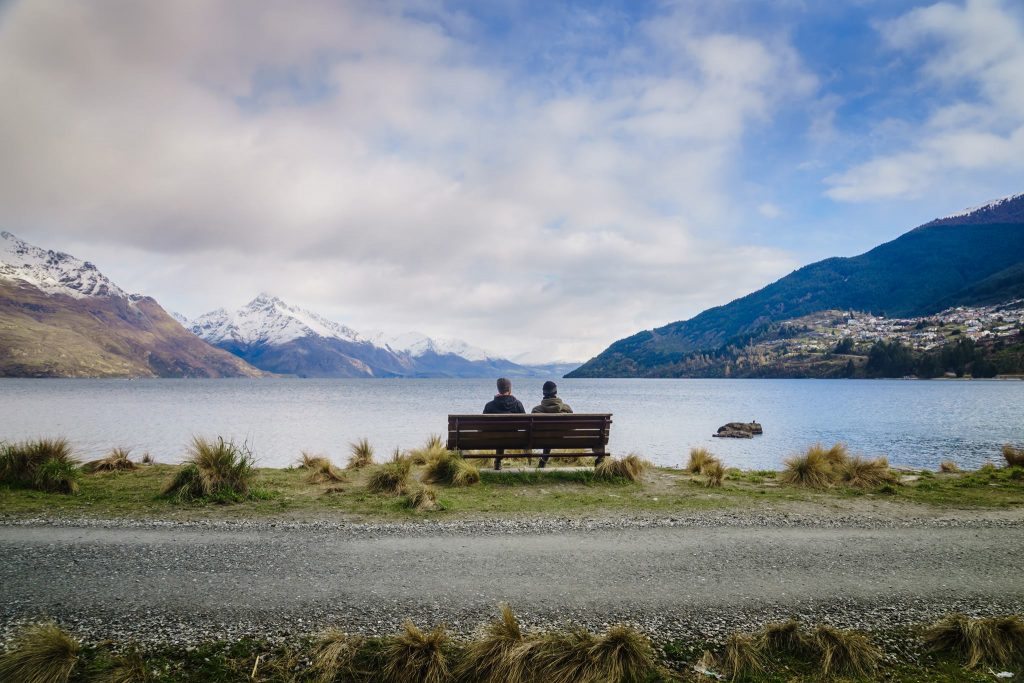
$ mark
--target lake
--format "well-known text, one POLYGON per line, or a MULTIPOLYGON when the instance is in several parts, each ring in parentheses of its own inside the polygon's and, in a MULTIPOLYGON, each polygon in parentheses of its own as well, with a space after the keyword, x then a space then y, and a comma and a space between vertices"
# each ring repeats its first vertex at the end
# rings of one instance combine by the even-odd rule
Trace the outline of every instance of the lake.
MULTIPOLYGON (((578 412, 613 412, 611 449, 618 454, 634 451, 660 465, 682 466, 692 446, 707 446, 730 467, 776 469, 786 457, 814 443, 844 442, 855 452, 869 456, 886 455, 893 464, 934 468, 945 458, 973 468, 988 460, 1001 461, 999 447, 1005 442, 1024 443, 1024 381, 592 379, 559 380, 559 395, 578 412), (750 440, 711 438, 722 423, 757 419, 766 433, 750 440)), ((131 447, 136 458, 149 451, 161 462, 180 462, 192 435, 217 436, 250 442, 261 466, 287 466, 304 450, 325 454, 344 463, 350 442, 366 436, 382 460, 396 448, 417 447, 431 434, 445 432, 447 413, 477 413, 494 392, 493 380, 441 379, 368 380, 364 379, 70 380, 0 379, 0 440, 64 435, 83 459, 98 457, 116 445, 131 447)), ((541 380, 519 380, 514 392, 529 409, 539 401, 541 380)))

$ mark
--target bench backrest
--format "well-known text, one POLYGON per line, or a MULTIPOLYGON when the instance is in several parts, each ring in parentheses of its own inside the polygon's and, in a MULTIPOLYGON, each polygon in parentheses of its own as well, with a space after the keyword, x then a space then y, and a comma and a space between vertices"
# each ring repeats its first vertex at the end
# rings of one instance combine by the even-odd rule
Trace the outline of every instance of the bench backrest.
POLYGON ((514 450, 553 449, 593 450, 599 454, 608 445, 612 415, 587 413, 565 414, 552 414, 536 413, 532 414, 449 415, 447 449, 464 451, 504 449, 514 450))

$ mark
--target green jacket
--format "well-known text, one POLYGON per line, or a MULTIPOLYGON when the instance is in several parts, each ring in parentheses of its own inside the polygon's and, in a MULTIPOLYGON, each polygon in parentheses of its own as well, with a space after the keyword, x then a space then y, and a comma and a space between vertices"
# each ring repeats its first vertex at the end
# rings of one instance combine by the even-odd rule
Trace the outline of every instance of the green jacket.
POLYGON ((572 408, 557 397, 544 398, 539 405, 535 406, 531 411, 533 413, 572 413, 572 408))

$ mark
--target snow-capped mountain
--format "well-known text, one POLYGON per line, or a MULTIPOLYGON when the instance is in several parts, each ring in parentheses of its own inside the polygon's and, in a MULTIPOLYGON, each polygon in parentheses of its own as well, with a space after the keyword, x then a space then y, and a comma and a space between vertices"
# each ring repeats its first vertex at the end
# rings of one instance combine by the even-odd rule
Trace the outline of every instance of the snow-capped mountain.
POLYGON ((6 232, 0 232, 0 376, 59 377, 191 377, 258 376, 264 374, 236 357, 210 346, 183 329, 151 298, 125 292, 90 263, 61 252, 38 248, 6 232))
POLYGON ((974 214, 993 211, 998 209, 1017 200, 1024 198, 1024 193, 991 200, 983 204, 965 209, 961 211, 946 216, 939 220, 944 220, 965 217, 974 214))
POLYGON ((362 333, 311 311, 288 304, 276 297, 263 293, 236 311, 216 310, 184 324, 195 334, 209 343, 236 354, 255 366, 270 372, 311 377, 487 377, 501 375, 528 376, 531 370, 457 339, 432 338, 417 332, 392 335, 381 332, 362 333))
POLYGON ((114 284, 90 262, 80 260, 66 253, 42 249, 26 243, 9 232, 3 231, 0 235, 0 278, 22 281, 48 294, 63 294, 74 298, 91 297, 115 297, 128 299, 128 294, 114 284))

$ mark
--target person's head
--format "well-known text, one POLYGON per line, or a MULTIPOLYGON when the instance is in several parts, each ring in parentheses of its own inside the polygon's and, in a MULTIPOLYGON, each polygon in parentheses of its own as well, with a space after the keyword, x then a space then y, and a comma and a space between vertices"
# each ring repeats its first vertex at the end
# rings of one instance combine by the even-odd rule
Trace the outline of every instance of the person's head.
POLYGON ((544 398, 554 398, 557 394, 557 386, 555 382, 549 380, 544 383, 542 387, 543 395, 544 398))
POLYGON ((499 395, 507 395, 511 394, 512 388, 512 384, 510 380, 506 378, 502 377, 497 380, 496 384, 499 395))

